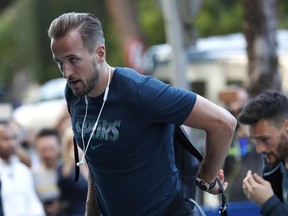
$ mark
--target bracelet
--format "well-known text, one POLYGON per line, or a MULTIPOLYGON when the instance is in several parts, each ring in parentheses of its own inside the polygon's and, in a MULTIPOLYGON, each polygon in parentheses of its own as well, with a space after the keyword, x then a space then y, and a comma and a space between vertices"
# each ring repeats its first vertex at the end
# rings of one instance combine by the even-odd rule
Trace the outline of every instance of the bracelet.
POLYGON ((198 176, 196 178, 196 184, 201 190, 208 191, 215 187, 216 183, 216 178, 213 183, 210 184, 208 183, 204 180, 198 176))

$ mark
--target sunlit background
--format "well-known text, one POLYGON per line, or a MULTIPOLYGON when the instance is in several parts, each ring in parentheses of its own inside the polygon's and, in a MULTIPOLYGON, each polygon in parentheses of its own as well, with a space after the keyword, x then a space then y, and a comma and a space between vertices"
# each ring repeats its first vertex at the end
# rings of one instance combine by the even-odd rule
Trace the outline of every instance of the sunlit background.
MULTIPOLYGON (((65 12, 90 12, 96 15, 103 23, 106 40, 107 58, 108 63, 113 66, 128 66, 137 69, 139 73, 155 76, 163 81, 195 92, 226 108, 233 99, 228 88, 235 85, 245 87, 250 97, 254 96, 267 89, 276 89, 288 94, 288 0, 241 0, 237 1, 231 0, 106 0, 1 0, 0 5, 0 120, 16 119, 18 123, 25 127, 41 128, 55 125, 65 104, 63 90, 65 82, 52 59, 47 32, 50 22, 59 15, 65 12)), ((198 199, 204 204, 215 203, 208 198, 198 199)))

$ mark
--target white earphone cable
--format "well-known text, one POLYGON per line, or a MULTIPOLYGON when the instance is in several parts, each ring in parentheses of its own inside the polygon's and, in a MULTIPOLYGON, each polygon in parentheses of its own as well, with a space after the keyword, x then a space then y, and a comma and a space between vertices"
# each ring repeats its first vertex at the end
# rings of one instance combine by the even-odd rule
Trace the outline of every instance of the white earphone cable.
POLYGON ((88 110, 89 103, 88 102, 87 96, 85 94, 85 102, 86 106, 84 119, 83 120, 81 132, 83 148, 84 151, 83 152, 82 158, 78 163, 77 161, 76 165, 79 166, 85 163, 84 162, 85 156, 89 146, 91 140, 96 129, 98 125, 99 120, 103 109, 108 96, 109 91, 110 79, 111 73, 111 69, 109 65, 108 66, 108 78, 107 85, 105 89, 105 92, 103 98, 103 102, 100 110, 98 116, 94 125, 88 141, 86 147, 84 140, 84 126, 86 121, 88 110))

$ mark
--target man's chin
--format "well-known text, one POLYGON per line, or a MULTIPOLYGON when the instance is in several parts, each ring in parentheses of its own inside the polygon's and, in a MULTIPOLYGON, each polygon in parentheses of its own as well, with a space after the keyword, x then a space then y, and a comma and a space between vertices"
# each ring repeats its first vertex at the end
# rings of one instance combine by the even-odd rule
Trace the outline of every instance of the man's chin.
POLYGON ((267 163, 272 164, 277 164, 282 161, 280 160, 279 160, 273 156, 266 156, 266 158, 265 158, 267 163))
POLYGON ((276 162, 275 158, 270 156, 271 157, 267 156, 266 155, 266 159, 265 157, 267 163, 272 164, 274 164, 276 162))
POLYGON ((72 88, 71 87, 73 94, 74 92, 74 95, 79 97, 87 95, 85 93, 78 91, 72 88))

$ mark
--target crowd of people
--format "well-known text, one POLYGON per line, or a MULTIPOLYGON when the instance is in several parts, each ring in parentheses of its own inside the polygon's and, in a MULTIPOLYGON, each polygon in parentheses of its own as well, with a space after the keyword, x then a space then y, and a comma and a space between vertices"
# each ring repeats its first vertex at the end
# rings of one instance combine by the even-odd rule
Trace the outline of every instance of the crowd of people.
POLYGON ((88 174, 86 165, 81 170, 80 179, 75 185, 74 178, 74 174, 75 163, 73 151, 73 134, 71 126, 71 122, 65 107, 63 107, 63 115, 54 127, 40 128, 28 128, 20 125, 11 119, 10 121, 0 123, 0 166, 1 200, 2 208, 0 208, 0 215, 19 215, 56 216, 65 215, 78 216, 85 215, 85 205, 87 189, 87 180, 88 174))

